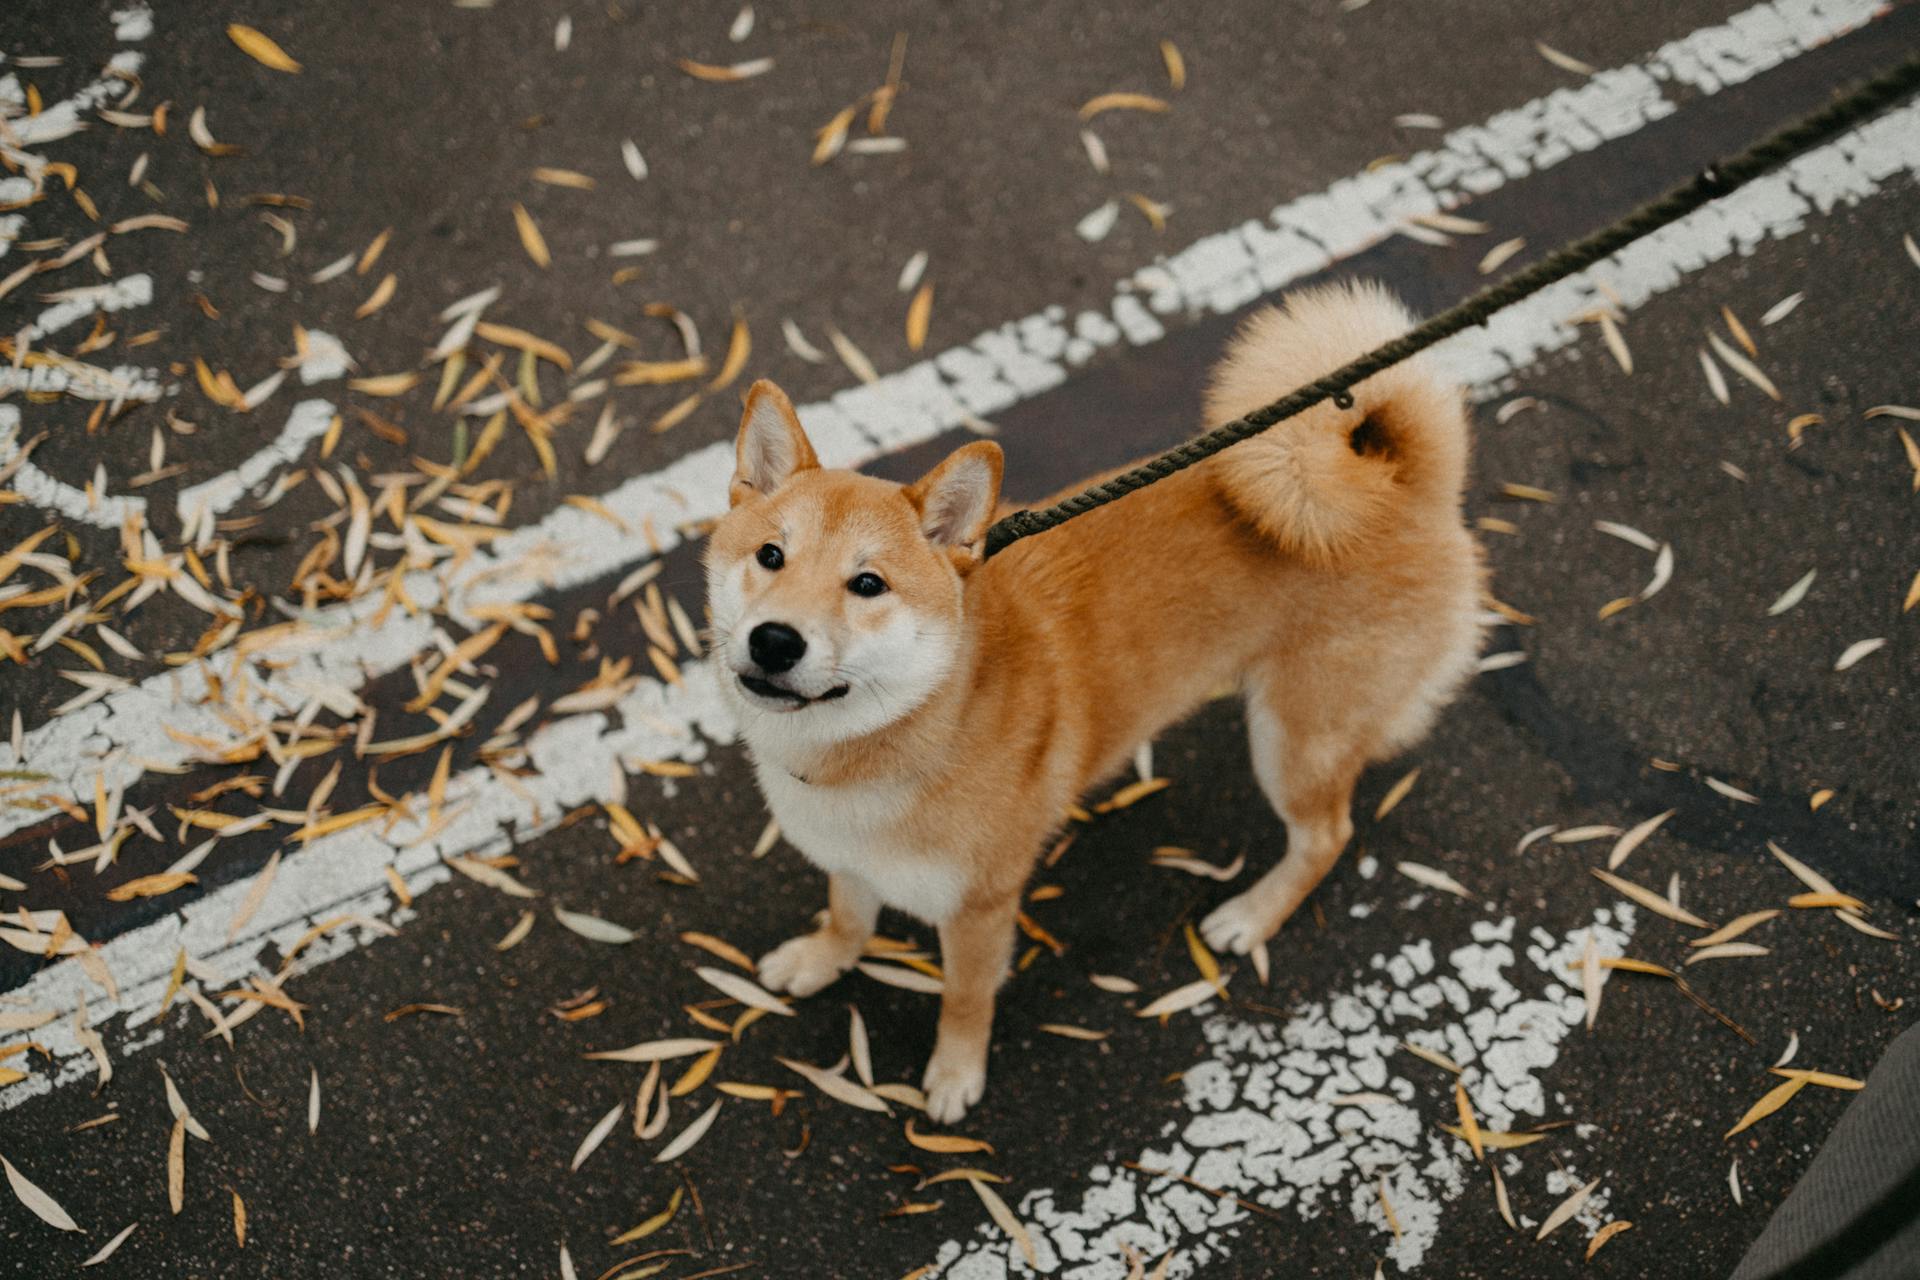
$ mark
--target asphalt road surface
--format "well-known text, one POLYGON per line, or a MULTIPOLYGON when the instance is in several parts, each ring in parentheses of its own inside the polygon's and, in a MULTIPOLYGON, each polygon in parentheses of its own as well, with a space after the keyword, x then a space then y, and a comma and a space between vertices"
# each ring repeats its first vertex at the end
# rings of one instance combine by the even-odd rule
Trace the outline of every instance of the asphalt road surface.
POLYGON ((651 6, 542 0, 362 6, 15 2, 0 25, 0 875, 0 1274, 177 1276, 1000 1277, 1714 1276, 1730 1271, 1920 999, 1914 668, 1920 587, 1919 106, 1909 103, 1442 348, 1472 398, 1479 437, 1467 508, 1490 552, 1499 626, 1482 673, 1425 744, 1364 780, 1354 849, 1272 947, 1270 975, 1228 963, 1221 992, 1165 1019, 1135 1015, 1206 972, 1185 928, 1280 854, 1284 838, 1246 770, 1239 710, 1222 700, 1153 744, 1143 772, 1100 789, 1034 881, 1017 971, 1002 993, 987 1098, 952 1135, 909 1120, 934 1024, 932 929, 889 914, 871 969, 767 1017, 708 981, 805 927, 825 883, 774 835, 698 645, 700 531, 721 509, 740 392, 754 376, 782 382, 829 459, 907 479, 982 430, 1007 448, 1009 496, 1026 501, 1192 433, 1204 372, 1239 316, 1273 293, 1326 278, 1377 277, 1429 313, 1630 208, 1920 45, 1920 7, 1830 0, 1422 7, 1403 4, 651 6), (1826 1073, 1736 1133, 1784 1067, 1826 1073), (683 1038, 660 1069, 588 1054, 683 1038), (1457 1080, 1489 1149, 1461 1137, 1457 1080), (840 1073, 832 1097, 787 1061, 840 1073), (1728 950, 1689 944, 1740 921, 1728 950))

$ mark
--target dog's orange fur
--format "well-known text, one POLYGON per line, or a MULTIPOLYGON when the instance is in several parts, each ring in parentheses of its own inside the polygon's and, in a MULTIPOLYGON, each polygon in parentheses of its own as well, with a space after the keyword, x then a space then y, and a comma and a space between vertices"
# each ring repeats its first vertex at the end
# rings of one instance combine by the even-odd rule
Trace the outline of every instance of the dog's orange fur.
MULTIPOLYGON (((940 926, 946 989, 926 1088, 935 1119, 956 1120, 983 1088, 994 993, 1010 958, 1017 905, 1034 860, 1072 801, 1127 762, 1135 748, 1230 684, 1246 695, 1256 776, 1289 831, 1286 856, 1272 873, 1206 919, 1208 940, 1240 953, 1264 943, 1324 876, 1351 835, 1350 794, 1360 770, 1417 740, 1468 672, 1478 645, 1482 560, 1460 517, 1468 434, 1458 392, 1413 360, 1362 383, 1351 410, 1322 405, 1210 460, 979 563, 978 550, 992 502, 938 545, 923 533, 940 476, 910 488, 817 466, 783 398, 793 469, 770 494, 748 484, 712 538, 710 573, 750 558, 771 527, 805 530, 798 543, 822 548, 857 539, 886 548, 899 605, 954 635, 952 668, 917 706, 869 733, 779 752, 777 765, 853 818, 861 796, 887 794, 885 812, 859 814, 862 847, 884 850, 851 867, 833 849, 801 847, 834 872, 826 927, 768 959, 769 984, 810 990, 850 965, 873 928, 887 859, 927 861, 961 886, 940 926)), ((1407 316, 1382 292, 1358 287, 1305 294, 1248 322, 1217 372, 1206 403, 1209 423, 1236 417, 1403 330, 1407 316)), ((799 553, 749 606, 806 625, 850 609, 833 555, 811 579, 799 553)), ((982 441, 963 451, 998 478, 998 448, 982 441)))

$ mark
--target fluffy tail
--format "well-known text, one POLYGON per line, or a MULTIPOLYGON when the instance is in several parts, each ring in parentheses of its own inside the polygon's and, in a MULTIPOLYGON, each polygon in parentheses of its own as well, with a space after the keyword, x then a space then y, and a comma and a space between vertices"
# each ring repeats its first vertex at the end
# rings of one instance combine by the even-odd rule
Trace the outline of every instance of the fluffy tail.
MULTIPOLYGON (((1373 376, 1354 388, 1354 407, 1344 410, 1326 402, 1226 451, 1215 459, 1227 498, 1242 514, 1288 550, 1318 564, 1334 564, 1353 555, 1390 524, 1419 512, 1442 512, 1455 522, 1464 475, 1469 433, 1459 389, 1440 374, 1427 356, 1418 356, 1373 376)), ((1248 413, 1331 371, 1411 328, 1413 318, 1398 300, 1376 283, 1330 285, 1297 293, 1247 319, 1213 373, 1204 404, 1209 427, 1248 413)))

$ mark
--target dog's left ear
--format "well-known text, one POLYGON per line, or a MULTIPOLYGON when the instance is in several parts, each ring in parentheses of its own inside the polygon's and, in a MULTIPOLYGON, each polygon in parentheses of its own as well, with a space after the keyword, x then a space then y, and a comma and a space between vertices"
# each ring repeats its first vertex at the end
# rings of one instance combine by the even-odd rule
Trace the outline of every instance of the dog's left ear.
POLYGON ((755 494, 770 494, 799 472, 817 468, 820 464, 787 396, 773 382, 764 379, 754 383, 747 396, 742 421, 736 439, 736 466, 729 489, 729 506, 736 506, 755 494))
POLYGON ((931 542, 954 553, 955 564, 965 568, 978 560, 981 542, 996 510, 1004 457, 998 443, 977 440, 955 451, 926 475, 905 490, 905 495, 920 513, 923 532, 931 542))

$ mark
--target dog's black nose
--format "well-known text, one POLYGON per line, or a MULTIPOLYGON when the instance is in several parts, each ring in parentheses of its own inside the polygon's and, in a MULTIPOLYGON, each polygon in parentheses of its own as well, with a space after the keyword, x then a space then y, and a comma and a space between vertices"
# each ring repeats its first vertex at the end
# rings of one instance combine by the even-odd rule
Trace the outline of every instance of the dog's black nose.
POLYGON ((757 625, 749 634, 749 653, 754 662, 769 673, 785 672, 793 667, 805 653, 807 646, 804 637, 791 626, 777 621, 757 625))

